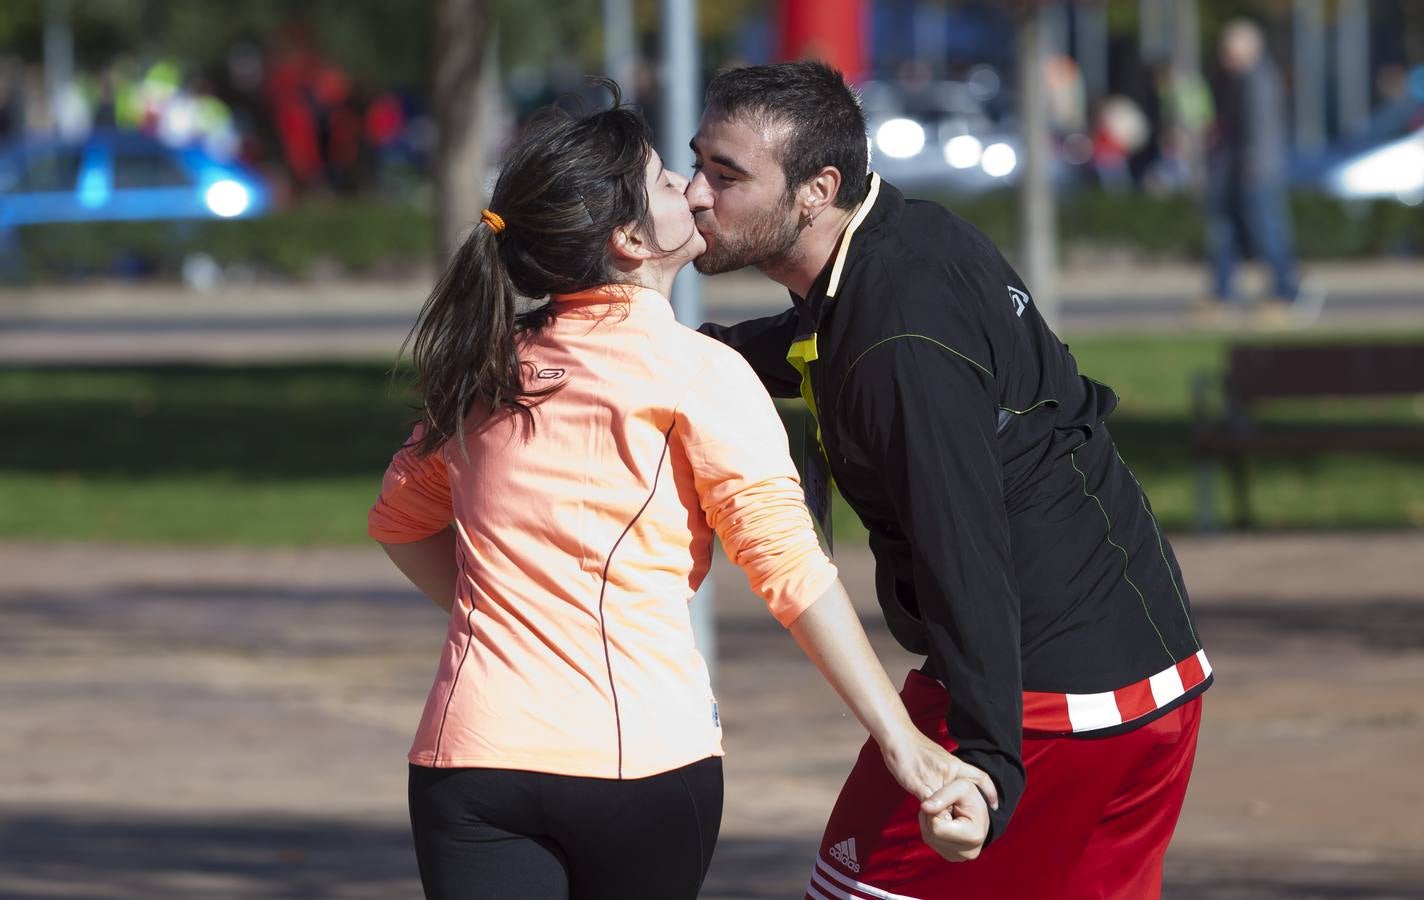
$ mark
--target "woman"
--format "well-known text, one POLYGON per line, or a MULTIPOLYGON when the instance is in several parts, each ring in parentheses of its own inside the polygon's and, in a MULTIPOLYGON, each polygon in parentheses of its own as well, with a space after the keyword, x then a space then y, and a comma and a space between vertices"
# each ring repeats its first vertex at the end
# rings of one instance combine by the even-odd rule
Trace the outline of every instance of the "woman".
POLYGON ((710 566, 712 533, 878 742, 896 779, 923 798, 957 778, 970 778, 992 793, 990 781, 918 733, 875 657, 811 526, 774 407, 736 351, 677 324, 666 299, 677 272, 706 248, 682 194, 687 179, 663 168, 637 112, 616 107, 576 120, 554 113, 532 126, 510 153, 487 209, 424 308, 413 335, 422 420, 390 465, 368 527, 403 573, 452 617, 439 667, 410 756, 410 808, 422 881, 430 898, 695 898, 716 841, 722 806, 720 724, 705 665, 693 643, 687 604, 710 566), (521 298, 543 298, 549 303, 521 314, 521 298))

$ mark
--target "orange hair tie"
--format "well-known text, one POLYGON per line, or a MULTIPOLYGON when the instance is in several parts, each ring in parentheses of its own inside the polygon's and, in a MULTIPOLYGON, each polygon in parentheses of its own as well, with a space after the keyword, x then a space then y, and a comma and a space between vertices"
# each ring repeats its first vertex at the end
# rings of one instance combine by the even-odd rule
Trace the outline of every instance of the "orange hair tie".
POLYGON ((506 227, 506 222, 500 215, 488 209, 484 209, 481 214, 481 220, 496 234, 503 232, 506 227))

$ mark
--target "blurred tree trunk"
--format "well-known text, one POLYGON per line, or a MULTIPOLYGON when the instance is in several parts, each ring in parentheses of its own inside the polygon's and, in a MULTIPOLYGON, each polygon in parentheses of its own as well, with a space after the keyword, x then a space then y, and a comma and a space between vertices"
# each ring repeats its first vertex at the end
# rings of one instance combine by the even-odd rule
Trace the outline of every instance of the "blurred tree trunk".
POLYGON ((485 202, 486 136, 482 123, 488 119, 489 92, 495 77, 493 42, 495 15, 493 0, 433 0, 433 109, 437 133, 434 174, 437 262, 443 266, 457 248, 463 235, 478 219, 485 202))

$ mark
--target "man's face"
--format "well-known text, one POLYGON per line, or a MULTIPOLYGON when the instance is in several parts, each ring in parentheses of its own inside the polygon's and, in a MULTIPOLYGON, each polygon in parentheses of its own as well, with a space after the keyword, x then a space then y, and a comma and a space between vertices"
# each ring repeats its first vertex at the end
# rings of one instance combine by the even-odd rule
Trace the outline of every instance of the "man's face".
POLYGON ((765 127, 745 117, 729 118, 713 107, 705 111, 697 133, 690 143, 695 155, 696 172, 687 189, 687 197, 694 214, 694 220, 708 247, 693 263, 702 274, 716 274, 751 266, 759 266, 784 258, 794 249, 799 233, 800 217, 793 198, 788 194, 784 175, 776 154, 785 138, 784 128, 765 127))
POLYGON ((1221 39, 1219 54, 1221 63, 1226 70, 1234 74, 1243 74, 1254 68, 1262 53, 1261 35, 1252 26, 1240 23, 1235 23, 1227 26, 1221 39))

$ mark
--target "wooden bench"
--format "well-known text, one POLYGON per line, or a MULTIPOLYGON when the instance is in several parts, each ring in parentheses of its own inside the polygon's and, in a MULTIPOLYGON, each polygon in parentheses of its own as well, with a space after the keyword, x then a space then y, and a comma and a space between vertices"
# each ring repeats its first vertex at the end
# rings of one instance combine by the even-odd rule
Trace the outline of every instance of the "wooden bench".
POLYGON ((1302 455, 1328 451, 1424 452, 1424 428, 1402 424, 1362 422, 1259 422, 1256 417, 1262 403, 1283 399, 1367 397, 1424 393, 1424 343, 1357 343, 1345 344, 1239 345, 1231 348, 1227 370, 1222 383, 1224 406, 1221 416, 1209 413, 1211 378, 1199 377, 1194 388, 1195 425, 1193 431, 1193 452, 1197 462, 1197 526, 1207 531, 1216 528, 1214 475, 1218 462, 1223 463, 1232 481, 1235 526, 1251 525, 1247 460, 1251 454, 1302 455))

